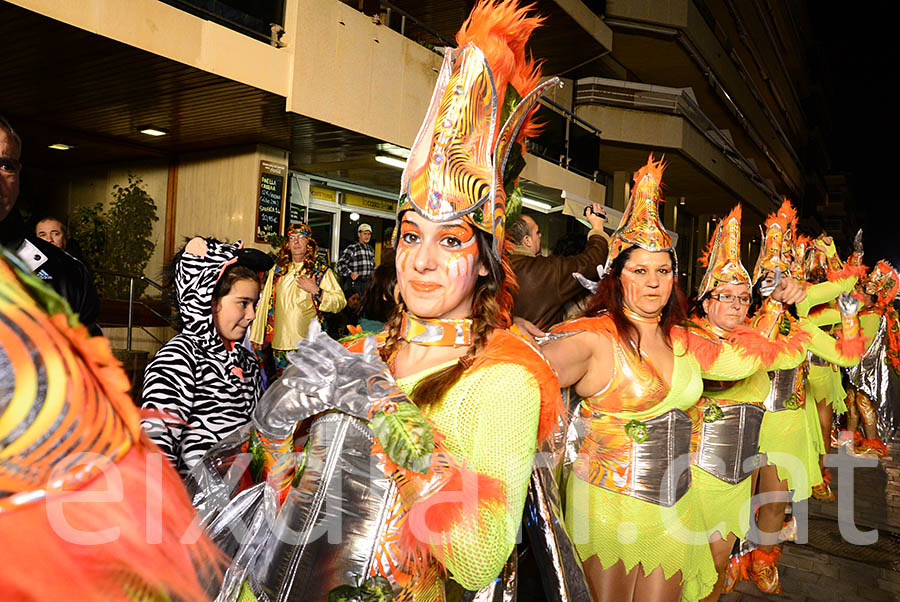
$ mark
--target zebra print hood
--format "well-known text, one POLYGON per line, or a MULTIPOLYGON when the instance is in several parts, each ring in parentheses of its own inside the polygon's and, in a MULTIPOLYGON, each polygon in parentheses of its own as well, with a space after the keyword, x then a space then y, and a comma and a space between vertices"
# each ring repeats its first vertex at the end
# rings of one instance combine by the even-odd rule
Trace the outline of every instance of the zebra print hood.
POLYGON ((209 349, 225 351, 224 346, 214 327, 212 315, 212 294, 219 277, 227 266, 237 261, 237 251, 243 247, 240 241, 235 244, 223 243, 215 240, 197 237, 189 241, 175 266, 175 285, 179 310, 184 326, 183 333, 200 339, 210 345, 209 349))

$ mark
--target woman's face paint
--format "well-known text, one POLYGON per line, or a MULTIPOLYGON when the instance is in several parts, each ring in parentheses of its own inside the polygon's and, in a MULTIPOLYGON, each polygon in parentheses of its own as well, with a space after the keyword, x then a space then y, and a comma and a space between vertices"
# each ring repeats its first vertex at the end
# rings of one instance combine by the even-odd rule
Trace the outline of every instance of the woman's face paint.
POLYGON ((396 258, 398 285, 402 297, 409 311, 422 318, 470 318, 474 287, 479 276, 487 275, 487 269, 478 263, 478 248, 473 227, 459 219, 442 223, 432 221, 412 212, 405 212, 400 223, 400 235, 396 258))
POLYGON ((623 292, 625 306, 632 311, 644 317, 650 318, 659 316, 662 310, 668 302, 674 282, 674 272, 670 255, 667 251, 651 252, 637 247, 630 255, 624 266, 620 276, 623 292))

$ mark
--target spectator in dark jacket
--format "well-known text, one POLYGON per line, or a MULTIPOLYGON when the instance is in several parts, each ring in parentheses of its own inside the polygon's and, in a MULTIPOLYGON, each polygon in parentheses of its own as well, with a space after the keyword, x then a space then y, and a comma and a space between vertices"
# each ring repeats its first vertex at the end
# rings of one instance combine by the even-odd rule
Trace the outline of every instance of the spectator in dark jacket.
POLYGON ((541 234, 535 221, 527 215, 520 216, 507 230, 511 263, 519 284, 519 289, 514 298, 513 315, 530 321, 543 329, 562 320, 564 306, 584 291, 582 286, 571 274, 579 271, 590 279, 596 279, 596 267, 605 262, 608 251, 608 239, 603 230, 605 216, 600 205, 594 202, 592 210, 585 215, 591 226, 586 245, 582 252, 573 256, 557 256, 545 257, 540 254, 541 244, 541 234))
POLYGON ((21 140, 6 120, 0 117, 0 243, 14 252, 34 274, 44 280, 68 301, 73 311, 79 314, 79 319, 94 334, 101 334, 96 325, 99 309, 99 301, 89 273, 85 265, 64 251, 29 232, 20 213, 15 206, 18 199, 22 165, 20 160, 22 148, 21 140))

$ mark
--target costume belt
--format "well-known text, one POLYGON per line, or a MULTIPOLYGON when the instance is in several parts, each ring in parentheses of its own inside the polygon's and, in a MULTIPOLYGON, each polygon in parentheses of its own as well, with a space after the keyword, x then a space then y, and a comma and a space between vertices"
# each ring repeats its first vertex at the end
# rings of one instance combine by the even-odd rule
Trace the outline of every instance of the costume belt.
MULTIPOLYGON (((602 424, 587 437, 576 461, 576 471, 584 479, 600 487, 662 506, 672 507, 688 490, 690 485, 690 445, 692 421, 683 410, 674 409, 651 419, 626 421, 614 417, 594 414, 592 422, 602 424), (630 443, 615 449, 615 465, 626 466, 623 474, 610 479, 599 473, 598 468, 588 461, 591 474, 586 475, 579 467, 580 460, 587 460, 584 456, 594 453, 601 455, 610 450, 604 450, 599 441, 610 435, 620 437, 623 427, 630 443)), ((599 470, 604 471, 601 464, 599 470)))
POLYGON ((803 407, 803 400, 799 398, 799 394, 796 391, 798 383, 798 376, 802 381, 802 373, 799 368, 794 368, 787 370, 777 370, 772 373, 771 387, 769 393, 764 402, 766 410, 770 412, 777 412, 785 410, 796 410, 803 407))
POLYGON ((718 405, 716 415, 706 418, 711 413, 705 411, 700 443, 694 462, 698 467, 723 481, 733 484, 739 483, 751 475, 760 464, 758 449, 759 432, 765 409, 756 405, 745 403, 718 405))

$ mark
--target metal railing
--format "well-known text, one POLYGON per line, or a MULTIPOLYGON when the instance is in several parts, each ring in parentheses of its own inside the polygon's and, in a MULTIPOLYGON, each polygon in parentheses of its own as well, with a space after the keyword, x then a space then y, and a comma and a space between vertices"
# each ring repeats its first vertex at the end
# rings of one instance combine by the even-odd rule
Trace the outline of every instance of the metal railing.
MULTIPOLYGON (((177 330, 176 324, 168 317, 157 311, 147 304, 140 301, 135 301, 134 297, 135 281, 142 281, 156 289, 162 293, 166 293, 164 287, 143 275, 135 275, 112 271, 96 270, 95 273, 129 280, 129 291, 127 321, 126 350, 131 352, 132 346, 134 323, 134 305, 138 304, 163 321, 172 329, 177 330)), ((165 343, 148 330, 143 326, 139 326, 145 333, 161 345, 165 343)))

